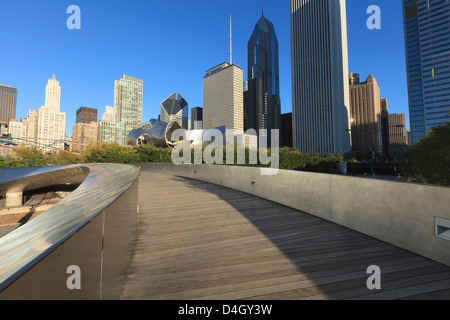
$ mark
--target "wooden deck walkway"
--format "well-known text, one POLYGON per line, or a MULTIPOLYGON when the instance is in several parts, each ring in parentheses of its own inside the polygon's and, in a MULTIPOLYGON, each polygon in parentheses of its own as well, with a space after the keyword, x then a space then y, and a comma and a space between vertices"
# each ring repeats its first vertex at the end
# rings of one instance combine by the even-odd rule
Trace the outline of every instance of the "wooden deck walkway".
POLYGON ((173 300, 236 300, 255 299, 262 300, 321 299, 450 299, 450 267, 435 262, 359 233, 321 219, 275 203, 230 189, 198 181, 163 174, 143 173, 141 177, 140 199, 141 207, 140 227, 135 254, 120 299, 173 300), (374 264, 381 268, 381 290, 368 290, 366 283, 368 277, 367 268, 374 264))

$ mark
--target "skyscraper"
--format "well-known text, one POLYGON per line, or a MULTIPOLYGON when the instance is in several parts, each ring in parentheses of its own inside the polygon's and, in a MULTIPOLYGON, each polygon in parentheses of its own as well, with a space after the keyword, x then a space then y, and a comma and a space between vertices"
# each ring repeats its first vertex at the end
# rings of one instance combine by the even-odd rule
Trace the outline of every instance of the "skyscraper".
POLYGON ((336 154, 351 151, 350 125, 347 38, 346 15, 345 0, 290 0, 292 94, 293 102, 293 140, 294 146, 303 152, 319 153, 323 155, 330 153, 336 154))
POLYGON ((161 103, 161 108, 160 117, 161 121, 169 122, 173 121, 177 121, 182 129, 188 130, 189 111, 189 107, 187 102, 179 92, 178 98, 175 91, 173 94, 166 99, 161 103))
POLYGON ((116 115, 117 113, 114 107, 109 106, 105 106, 105 111, 103 114, 101 119, 98 124, 98 141, 109 143, 117 143, 121 145, 126 145, 126 141, 125 137, 128 135, 125 132, 125 123, 119 122, 116 121, 116 115))
POLYGON ((48 80, 48 83, 46 87, 45 102, 45 107, 50 110, 59 112, 60 110, 61 88, 59 84, 59 82, 56 78, 54 74, 51 79, 48 80))
POLYGON ((206 71, 203 80, 203 129, 210 129, 222 126, 226 126, 226 130, 235 130, 244 131, 243 106, 243 69, 236 65, 225 62, 217 66, 206 71))
POLYGON ((123 78, 115 81, 114 107, 116 112, 116 120, 114 121, 124 123, 125 132, 124 134, 123 141, 125 142, 128 134, 134 129, 138 128, 142 123, 143 93, 143 80, 138 79, 124 74, 123 78))
POLYGON ((93 121, 89 123, 80 122, 76 124, 73 128, 72 141, 79 143, 75 144, 72 144, 72 151, 77 152, 81 152, 85 149, 91 144, 96 144, 98 140, 98 125, 96 121, 93 121))
POLYGON ((23 139, 23 123, 20 121, 15 120, 17 119, 11 119, 9 122, 8 127, 9 133, 13 139, 15 139, 19 140, 23 139))
POLYGON ((281 114, 281 137, 282 141, 281 146, 286 147, 292 148, 293 144, 292 139, 293 134, 292 131, 292 113, 281 114))
POLYGON ((200 107, 196 107, 191 110, 191 130, 198 130, 203 129, 202 123, 203 121, 203 109, 200 107))
POLYGON ((450 2, 443 0, 403 0, 404 22, 407 69, 407 76, 409 96, 410 122, 412 134, 412 143, 414 144, 424 136, 430 128, 445 124, 450 121, 448 114, 450 108, 450 2))
POLYGON ((7 123, 10 119, 14 119, 16 115, 17 93, 17 89, 9 86, 4 85, 0 85, 0 121, 7 123))
POLYGON ((38 109, 37 124, 37 143, 43 146, 48 146, 44 149, 49 150, 53 147, 63 150, 64 149, 65 129, 65 124, 66 114, 60 111, 61 88, 54 74, 51 79, 49 79, 46 87, 45 106, 38 109))
POLYGON ((403 159, 404 154, 407 150, 408 146, 408 139, 406 127, 406 118, 405 114, 388 114, 389 130, 389 151, 390 157, 394 160, 398 161, 403 159))
POLYGON ((77 110, 76 115, 76 123, 84 123, 89 124, 92 122, 96 122, 97 124, 98 113, 97 109, 85 107, 82 107, 77 110))
POLYGON ((388 104, 388 100, 385 98, 381 98, 381 104, 380 102, 381 110, 381 115, 382 131, 382 135, 383 155, 386 160, 388 158, 390 153, 389 148, 390 143, 389 142, 389 117, 388 104))
POLYGON ((350 81, 350 94, 352 146, 353 150, 374 150, 379 154, 383 154, 382 143, 382 131, 381 106, 380 89, 374 76, 370 74, 364 83, 359 81, 359 74, 350 73, 349 77, 350 81))
POLYGON ((38 118, 38 113, 33 109, 29 109, 29 113, 27 114, 27 118, 22 120, 24 128, 23 134, 23 138, 25 142, 30 143, 34 143, 34 145, 37 141, 38 118))
POLYGON ((254 129, 258 131, 263 130, 267 132, 269 146, 271 141, 271 130, 281 128, 281 106, 279 86, 279 57, 278 42, 274 27, 272 23, 262 15, 257 24, 248 42, 248 77, 246 98, 244 111, 245 125, 245 130, 254 129))

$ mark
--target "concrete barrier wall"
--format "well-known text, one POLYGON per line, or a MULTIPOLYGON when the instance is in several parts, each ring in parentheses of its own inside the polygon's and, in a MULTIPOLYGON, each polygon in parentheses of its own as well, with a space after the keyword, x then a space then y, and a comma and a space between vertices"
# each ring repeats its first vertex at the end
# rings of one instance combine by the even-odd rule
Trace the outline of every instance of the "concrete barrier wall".
POLYGON ((244 192, 273 201, 328 220, 450 266, 450 242, 436 236, 435 227, 435 218, 450 220, 450 210, 448 204, 450 188, 343 176, 293 171, 279 170, 276 175, 261 175, 261 169, 257 168, 226 166, 146 164, 140 165, 142 172, 158 172, 201 180, 244 192))

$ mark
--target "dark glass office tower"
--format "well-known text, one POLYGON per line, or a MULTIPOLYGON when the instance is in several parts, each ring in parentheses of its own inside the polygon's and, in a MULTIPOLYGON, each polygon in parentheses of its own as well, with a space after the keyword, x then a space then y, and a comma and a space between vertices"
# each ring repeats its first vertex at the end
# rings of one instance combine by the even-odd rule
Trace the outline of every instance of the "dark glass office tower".
POLYGON ((450 2, 446 0, 403 0, 405 38, 408 82, 410 114, 410 120, 412 135, 412 143, 414 144, 427 134, 428 130, 433 127, 446 124, 450 119, 450 14, 450 2))
POLYGON ((203 119, 203 109, 200 107, 196 107, 191 110, 191 127, 190 129, 194 130, 198 130, 203 129, 202 123, 203 119))
POLYGON ((89 124, 92 122, 96 122, 97 124, 98 114, 98 110, 93 108, 83 107, 82 107, 77 110, 76 115, 76 124, 81 123, 89 124))
POLYGON ((281 105, 279 89, 279 58, 278 41, 273 24, 262 15, 256 26, 248 43, 248 77, 247 90, 245 96, 245 130, 254 129, 259 133, 263 129, 267 130, 268 142, 269 147, 271 144, 271 130, 281 128, 281 105))

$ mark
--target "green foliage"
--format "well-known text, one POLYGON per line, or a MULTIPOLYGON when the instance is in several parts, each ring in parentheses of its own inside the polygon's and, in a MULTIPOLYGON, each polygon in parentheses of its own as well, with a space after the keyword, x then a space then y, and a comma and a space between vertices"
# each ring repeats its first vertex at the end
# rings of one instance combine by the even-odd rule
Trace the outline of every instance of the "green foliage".
POLYGON ((372 151, 366 150, 358 150, 356 151, 352 151, 343 155, 343 156, 345 159, 354 160, 361 162, 368 160, 372 160, 372 151))
POLYGON ((79 164, 83 162, 81 156, 70 152, 65 151, 61 151, 53 154, 49 153, 51 154, 44 155, 45 160, 48 165, 62 165, 79 164))
POLYGON ((123 163, 127 164, 136 163, 140 163, 141 160, 135 148, 122 146, 116 143, 98 143, 88 147, 83 151, 82 156, 83 163, 114 163, 118 164, 123 163))
POLYGON ((157 148, 153 146, 146 145, 142 145, 135 148, 139 159, 138 163, 172 163, 171 155, 172 149, 168 148, 157 148))
POLYGON ((0 162, 0 168, 9 168, 30 167, 34 167, 45 166, 46 164, 42 151, 37 148, 20 148, 15 150, 15 157, 10 157, 2 158, 0 162))
POLYGON ((280 169, 291 170, 297 170, 313 172, 330 173, 334 173, 337 171, 338 163, 343 161, 343 156, 339 155, 335 156, 329 153, 325 158, 317 154, 313 156, 309 153, 301 153, 298 149, 292 148, 281 148, 280 151, 280 169))
POLYGON ((412 146, 405 156, 406 162, 404 168, 404 174, 408 181, 414 181, 423 180, 428 183, 439 185, 445 185, 450 186, 450 122, 446 125, 433 128, 426 137, 419 141, 416 145, 412 146))
MULTIPOLYGON (((25 148, 17 150, 17 159, 13 158, 0 158, 0 168, 27 167, 31 166, 60 165, 64 165, 86 163, 125 163, 129 164, 136 163, 172 163, 172 149, 168 148, 158 148, 147 145, 143 145, 135 147, 124 146, 114 143, 100 143, 90 146, 84 150, 81 156, 68 152, 62 152, 43 155, 41 150, 25 148)), ((336 172, 337 167, 337 163, 343 160, 342 155, 335 156, 330 154, 325 157, 317 155, 313 156, 308 153, 302 153, 298 150, 293 148, 280 148, 280 158, 279 168, 287 170, 297 170, 317 172, 332 173, 336 172)), ((271 166, 271 164, 263 165, 260 161, 260 154, 261 150, 258 151, 256 164, 250 164, 250 149, 245 149, 245 164, 238 164, 238 150, 235 145, 233 165, 253 167, 271 166)), ((223 163, 226 164, 227 160, 226 148, 224 146, 223 153, 223 163)), ((194 163, 195 158, 194 154, 196 150, 192 149, 191 154, 192 163, 194 163)), ((270 148, 267 152, 269 157, 271 157, 271 152, 270 148)), ((206 146, 203 146, 202 151, 204 152, 206 146)))

